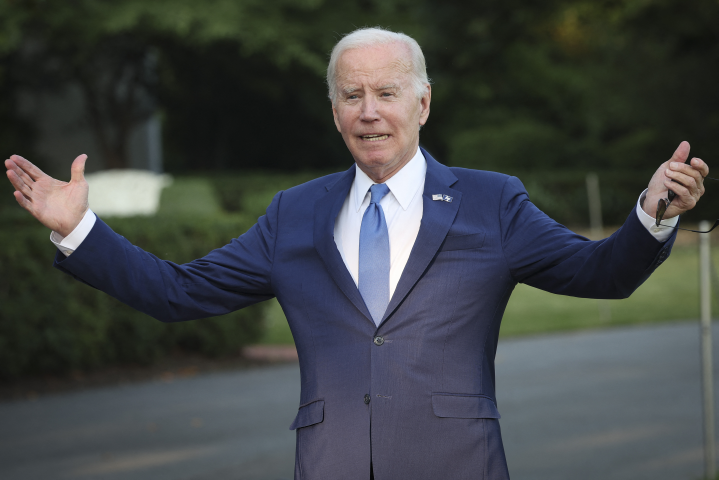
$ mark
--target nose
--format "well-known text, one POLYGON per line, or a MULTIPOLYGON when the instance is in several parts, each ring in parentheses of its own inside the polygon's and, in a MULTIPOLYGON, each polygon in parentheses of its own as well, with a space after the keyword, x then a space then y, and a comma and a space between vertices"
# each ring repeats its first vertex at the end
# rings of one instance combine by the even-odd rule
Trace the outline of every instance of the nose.
POLYGON ((381 118, 377 109, 378 105, 377 99, 372 96, 373 95, 369 95, 364 97, 362 103, 360 117, 360 121, 370 122, 377 121, 381 118))

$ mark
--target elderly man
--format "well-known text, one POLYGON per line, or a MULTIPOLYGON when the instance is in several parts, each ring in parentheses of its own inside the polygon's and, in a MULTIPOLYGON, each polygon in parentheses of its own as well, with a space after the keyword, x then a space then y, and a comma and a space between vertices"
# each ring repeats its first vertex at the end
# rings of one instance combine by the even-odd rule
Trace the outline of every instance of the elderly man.
POLYGON ((519 180, 501 174, 444 167, 419 146, 419 130, 429 117, 431 93, 421 49, 411 37, 379 29, 362 29, 345 36, 334 48, 327 72, 335 123, 356 163, 350 170, 320 178, 277 194, 265 214, 248 232, 203 258, 182 266, 164 261, 131 245, 88 210, 83 155, 74 160, 70 184, 52 179, 17 155, 5 162, 18 202, 50 229, 58 250, 54 266, 162 321, 179 321, 221 314, 276 296, 284 309, 298 349, 302 380, 300 408, 291 427, 297 434, 295 479, 508 479, 499 425, 494 376, 494 360, 501 317, 514 286, 521 282, 559 294, 599 298, 622 298, 631 294, 671 252, 677 215, 693 207, 701 195, 708 167, 698 158, 685 165, 690 146, 683 142, 670 159, 658 168, 647 189, 621 229, 603 241, 590 241, 567 230, 539 211, 529 200, 519 180), (667 226, 655 227, 656 205, 670 189, 677 194, 664 215, 667 226))

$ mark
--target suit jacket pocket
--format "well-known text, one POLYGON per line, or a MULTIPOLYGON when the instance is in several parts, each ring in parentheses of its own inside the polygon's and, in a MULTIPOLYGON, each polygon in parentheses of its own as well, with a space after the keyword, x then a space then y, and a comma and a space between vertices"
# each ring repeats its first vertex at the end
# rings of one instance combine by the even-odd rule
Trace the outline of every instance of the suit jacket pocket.
POLYGON ((300 406, 296 417, 290 427, 290 430, 294 430, 323 422, 324 416, 324 399, 318 399, 300 406))
POLYGON ((460 235, 453 235, 447 236, 439 251, 445 251, 460 250, 480 248, 483 246, 485 235, 484 231, 479 233, 460 235))
POLYGON ((500 415, 494 401, 489 397, 481 395, 472 395, 445 393, 432 393, 432 399, 433 411, 437 417, 450 418, 492 418, 499 419, 500 415))

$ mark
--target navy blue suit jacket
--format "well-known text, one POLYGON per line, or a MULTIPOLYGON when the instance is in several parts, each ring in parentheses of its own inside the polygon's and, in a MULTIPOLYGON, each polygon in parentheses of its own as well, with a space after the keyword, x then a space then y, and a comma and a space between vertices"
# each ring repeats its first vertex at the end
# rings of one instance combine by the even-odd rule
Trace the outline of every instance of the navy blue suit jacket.
POLYGON ((320 178, 277 194, 263 217, 248 232, 204 257, 182 266, 164 261, 134 246, 99 220, 81 246, 69 258, 57 254, 56 267, 160 320, 172 322, 223 314, 276 296, 286 314, 298 350, 302 382, 299 411, 291 427, 297 431, 296 479, 368 480, 371 461, 377 480, 508 479, 495 394, 494 361, 501 318, 514 287, 519 281, 558 294, 597 298, 623 298, 629 296, 669 254, 674 238, 663 244, 656 241, 639 222, 633 208, 622 228, 606 240, 591 242, 551 220, 531 203, 519 179, 500 174, 442 166, 424 151, 428 166, 423 196, 423 216, 417 240, 380 326, 376 327, 333 241, 334 222, 353 181, 355 169, 320 178), (450 195, 453 201, 432 201, 432 194, 450 195))

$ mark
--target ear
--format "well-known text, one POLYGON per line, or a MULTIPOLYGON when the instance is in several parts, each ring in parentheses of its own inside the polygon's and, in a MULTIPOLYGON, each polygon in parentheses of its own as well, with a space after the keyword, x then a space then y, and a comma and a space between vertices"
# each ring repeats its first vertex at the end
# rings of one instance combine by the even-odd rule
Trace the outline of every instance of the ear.
POLYGON ((421 97, 420 102, 420 112, 419 125, 424 126, 428 118, 430 112, 431 92, 431 85, 427 84, 425 94, 421 97))
POLYGON ((339 133, 342 133, 338 116, 338 112, 333 102, 332 109, 334 121, 334 122, 339 133))

